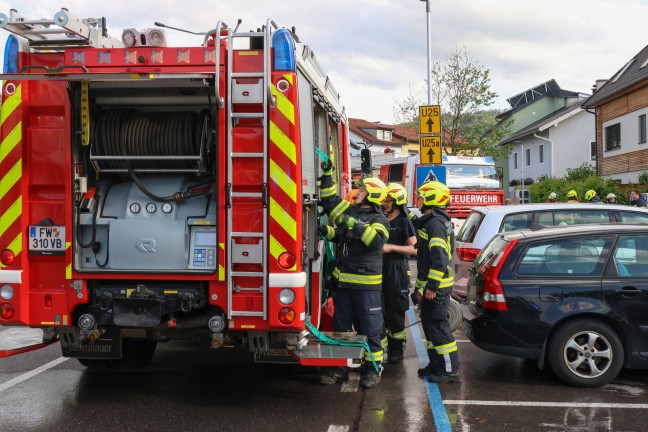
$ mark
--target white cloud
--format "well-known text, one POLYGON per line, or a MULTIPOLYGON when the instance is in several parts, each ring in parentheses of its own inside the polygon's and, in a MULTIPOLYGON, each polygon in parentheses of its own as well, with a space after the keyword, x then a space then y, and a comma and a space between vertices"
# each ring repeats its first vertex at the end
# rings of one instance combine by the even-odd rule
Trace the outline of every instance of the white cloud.
MULTIPOLYGON (((106 17, 110 33, 119 37, 122 29, 152 27, 155 21, 197 32, 210 30, 220 18, 233 27, 239 18, 243 19, 242 30, 255 29, 265 24, 267 18, 273 18, 280 26, 295 27, 300 38, 312 48, 340 94, 348 116, 392 122, 394 98, 407 94, 409 86, 416 91, 425 86, 427 56, 425 4, 418 0, 285 0, 280 2, 255 0, 154 0, 89 2, 85 0, 67 0, 64 5, 77 17, 106 17)), ((644 21, 648 13, 648 0, 547 0, 540 2, 513 0, 431 0, 433 20, 432 31, 432 51, 435 58, 443 59, 452 49, 462 46, 481 64, 490 70, 493 90, 500 94, 495 107, 506 108, 506 98, 553 78, 565 89, 588 93, 596 79, 608 78, 648 43, 644 21)), ((11 7, 30 18, 52 17, 62 4, 51 0, 0 0, 0 12, 8 14, 11 7)), ((199 44, 203 38, 169 30, 168 37, 173 45, 199 44)), ((6 32, 0 32, 0 54, 6 38, 6 32)))

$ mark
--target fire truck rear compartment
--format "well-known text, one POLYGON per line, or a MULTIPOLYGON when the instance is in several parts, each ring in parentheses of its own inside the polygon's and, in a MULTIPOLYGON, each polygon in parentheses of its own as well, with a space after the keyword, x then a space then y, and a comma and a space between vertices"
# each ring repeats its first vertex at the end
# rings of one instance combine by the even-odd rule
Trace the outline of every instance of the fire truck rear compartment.
MULTIPOLYGON (((75 161, 78 171, 75 178, 87 190, 79 190, 76 199, 74 266, 77 272, 108 273, 213 273, 217 267, 216 214, 216 199, 213 193, 215 173, 212 161, 215 146, 214 123, 210 112, 213 89, 200 80, 190 79, 143 81, 90 82, 87 94, 92 132, 88 147, 76 142, 75 161)), ((77 91, 79 107, 83 92, 77 91)))

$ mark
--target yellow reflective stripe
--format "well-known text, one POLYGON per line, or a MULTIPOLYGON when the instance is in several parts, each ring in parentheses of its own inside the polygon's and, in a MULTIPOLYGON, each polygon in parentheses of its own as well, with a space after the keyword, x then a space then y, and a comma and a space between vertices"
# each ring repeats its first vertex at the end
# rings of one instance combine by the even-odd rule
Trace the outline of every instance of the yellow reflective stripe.
POLYGON ((428 240, 428 236, 426 232, 420 229, 418 230, 417 231, 418 235, 424 240, 428 240))
POLYGON ((389 333, 390 335, 393 339, 402 340, 406 339, 406 331, 404 330, 399 332, 393 333, 390 331, 389 333))
POLYGON ((270 126, 269 136, 271 141, 275 143, 286 156, 291 160, 293 164, 296 164, 296 147, 294 143, 284 133, 284 132, 271 121, 270 126))
POLYGON ((295 114, 295 109, 293 103, 282 93, 277 90, 274 84, 272 84, 272 94, 276 99, 276 107, 294 126, 295 122, 294 116, 295 114))
POLYGON ((430 249, 436 246, 441 247, 445 250, 447 250, 447 246, 446 242, 439 239, 433 238, 429 240, 428 247, 430 249))
POLYGON ((389 237, 389 232, 382 223, 372 223, 370 226, 377 231, 381 232, 385 235, 388 240, 389 237))
POLYGON ((283 75, 286 80, 289 81, 290 84, 293 85, 293 75, 291 74, 285 74, 283 75))
MULTIPOLYGON (((331 219, 335 220, 341 215, 349 208, 351 204, 347 201, 346 200, 342 200, 339 204, 335 206, 329 215, 331 219)), ((335 188, 333 185, 333 192, 335 188)))
POLYGON ((376 236, 377 234, 376 230, 375 230, 369 226, 367 226, 363 232, 360 239, 367 246, 369 246, 372 242, 376 236))
POLYGON ((427 341, 426 346, 427 349, 430 350, 435 348, 433 342, 431 341, 427 341))
POLYGON ((332 240, 335 236, 335 231, 333 227, 327 225, 327 233, 325 237, 329 240, 332 240))
POLYGON ((333 185, 333 186, 325 188, 320 189, 320 197, 323 198, 328 198, 333 196, 336 194, 335 185, 333 185))
POLYGON ((426 287, 427 281, 425 281, 417 279, 416 282, 415 286, 417 289, 424 288, 426 287))
POLYGON ((443 276, 446 273, 437 270, 431 269, 430 269, 428 274, 428 278, 435 277, 436 280, 440 280, 443 276))
POLYGON ((454 282, 452 278, 448 278, 441 281, 439 285, 439 288, 443 289, 444 288, 452 287, 454 282))
POLYGON ((364 275, 348 273, 343 273, 336 267, 332 275, 337 278, 339 282, 351 283, 355 284, 368 285, 377 285, 382 283, 382 274, 372 275, 364 275))
POLYGON ((22 197, 19 197, 0 218, 0 235, 3 235, 13 222, 15 222, 22 212, 22 197))
POLYGON ((297 202, 297 189, 296 184, 290 176, 285 173, 273 160, 270 160, 269 169, 270 167, 270 178, 290 197, 293 202, 297 202))
POLYGON ((219 264, 218 273, 218 279, 219 281, 223 281, 225 278, 225 271, 223 266, 219 264))
POLYGON ((4 123, 5 121, 21 103, 21 92, 22 84, 19 84, 16 89, 13 95, 10 96, 5 99, 2 104, 2 108, 0 111, 0 124, 4 123))
POLYGON ((297 224, 295 220, 271 197, 270 202, 270 216, 295 240, 297 236, 297 224))
POLYGON ((436 346, 434 348, 438 354, 446 354, 457 350, 457 346, 456 341, 447 344, 436 346))
POLYGON ((71 263, 66 266, 66 279, 72 279, 72 265, 71 263))
POLYGON ((381 339, 381 345, 383 349, 387 348, 388 346, 388 341, 387 337, 381 339))
POLYGON ((22 171, 22 159, 20 159, 7 173, 0 181, 0 199, 12 188, 21 177, 22 171))
POLYGON ((366 361, 371 361, 373 355, 373 360, 377 362, 382 361, 384 357, 384 351, 382 350, 380 351, 370 353, 366 351, 365 350, 364 359, 366 361))
MULTIPOLYGON (((19 122, 16 126, 5 138, 0 145, 0 163, 5 159, 7 155, 11 152, 22 139, 22 122, 19 122)), ((1 111, 4 112, 4 109, 1 111)))

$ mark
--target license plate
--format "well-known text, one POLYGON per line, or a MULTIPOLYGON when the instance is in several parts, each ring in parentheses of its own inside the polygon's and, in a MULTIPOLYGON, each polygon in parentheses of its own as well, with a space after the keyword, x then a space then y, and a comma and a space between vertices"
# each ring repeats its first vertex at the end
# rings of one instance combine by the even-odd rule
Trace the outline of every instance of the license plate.
POLYGON ((41 255, 65 255, 65 226, 29 226, 29 250, 30 254, 41 255))

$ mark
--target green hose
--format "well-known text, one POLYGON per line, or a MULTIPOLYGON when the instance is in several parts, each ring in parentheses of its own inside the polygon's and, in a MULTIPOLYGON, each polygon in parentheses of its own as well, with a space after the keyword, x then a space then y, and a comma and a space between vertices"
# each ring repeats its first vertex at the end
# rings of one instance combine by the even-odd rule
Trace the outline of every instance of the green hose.
POLYGON ((309 321, 307 319, 305 322, 306 326, 311 333, 317 338, 321 341, 328 344, 333 345, 352 347, 363 347, 369 354, 373 365, 376 371, 376 373, 380 374, 379 368, 374 359, 373 353, 371 351, 369 347, 368 342, 364 341, 346 341, 334 339, 324 335, 309 321))

